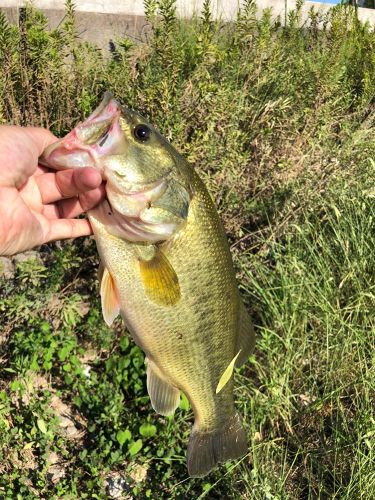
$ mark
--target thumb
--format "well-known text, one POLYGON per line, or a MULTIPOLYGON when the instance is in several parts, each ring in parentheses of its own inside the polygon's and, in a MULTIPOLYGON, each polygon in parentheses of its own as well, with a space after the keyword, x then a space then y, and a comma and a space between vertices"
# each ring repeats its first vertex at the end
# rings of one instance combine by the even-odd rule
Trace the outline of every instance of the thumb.
POLYGON ((0 185, 4 187, 13 187, 20 188, 33 173, 36 169, 38 164, 38 158, 47 145, 56 141, 55 136, 46 129, 33 127, 23 127, 0 125, 0 185))

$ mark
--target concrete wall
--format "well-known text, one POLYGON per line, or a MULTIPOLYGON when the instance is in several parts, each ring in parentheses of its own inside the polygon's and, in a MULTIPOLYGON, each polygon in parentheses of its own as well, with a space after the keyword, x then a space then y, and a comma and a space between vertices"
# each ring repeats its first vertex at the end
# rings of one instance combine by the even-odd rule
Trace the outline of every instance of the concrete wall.
MULTIPOLYGON (((108 48, 109 41, 126 36, 138 38, 144 29, 146 31, 146 25, 142 0, 75 0, 78 31, 83 39, 97 43, 101 48, 108 48)), ((64 0, 34 0, 33 5, 46 13, 51 27, 56 27, 63 19, 64 0)), ((215 16, 227 21, 235 19, 241 0, 211 0, 212 10, 215 16)), ((273 16, 280 16, 283 21, 285 17, 285 4, 288 10, 294 9, 296 5, 296 0, 258 0, 257 3, 259 15, 265 8, 272 8, 273 16)), ((195 13, 200 13, 204 0, 177 0, 177 12, 180 17, 190 17, 195 13)), ((12 22, 18 23, 18 9, 26 4, 26 0, 0 0, 0 7, 12 22)), ((325 12, 332 6, 321 2, 306 1, 302 9, 302 17, 306 17, 311 8, 325 12)), ((360 19, 375 25, 375 10, 359 8, 358 13, 360 19)))
MULTIPOLYGON (((143 0, 75 0, 76 11, 85 12, 91 12, 107 14, 124 14, 132 16, 144 16, 143 0)), ((242 0, 211 0, 211 7, 213 12, 216 16, 220 16, 227 20, 234 19, 239 5, 241 5, 242 0)), ((257 3, 259 10, 266 8, 272 8, 276 14, 284 15, 286 4, 288 10, 295 8, 296 0, 258 0, 257 3)), ((176 0, 178 14, 184 17, 190 17, 193 13, 200 12, 202 8, 203 0, 176 0)), ((33 0, 33 4, 38 8, 45 10, 64 10, 64 0, 33 0)), ((322 10, 326 10, 333 6, 323 0, 319 1, 306 1, 302 11, 307 12, 313 6, 322 10)), ((25 6, 26 0, 0 0, 0 7, 11 8, 25 6)), ((375 11, 372 9, 359 8, 359 17, 365 19, 375 22, 375 11)))
MULTIPOLYGON (((81 11, 76 13, 76 17, 77 31, 81 39, 94 43, 103 49, 108 50, 110 41, 115 41, 126 36, 131 38, 138 39, 142 37, 142 32, 147 30, 147 24, 144 16, 137 16, 125 14, 102 13, 92 12, 83 12, 81 11)), ((55 28, 63 21, 64 13, 62 9, 42 9, 48 18, 48 23, 50 28, 55 28)), ((17 25, 19 13, 18 8, 2 8, 0 4, 0 9, 4 11, 9 21, 17 25)))

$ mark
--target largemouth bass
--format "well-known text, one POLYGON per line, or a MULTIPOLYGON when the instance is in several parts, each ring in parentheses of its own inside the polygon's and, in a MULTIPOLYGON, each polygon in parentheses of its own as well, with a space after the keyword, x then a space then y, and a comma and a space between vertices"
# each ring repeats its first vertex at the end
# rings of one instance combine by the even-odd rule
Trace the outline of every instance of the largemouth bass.
POLYGON ((48 147, 42 155, 41 162, 58 169, 92 166, 98 169, 106 181, 106 199, 88 213, 95 237, 102 265, 100 290, 104 320, 110 325, 120 312, 135 341, 146 354, 147 372, 147 387, 153 408, 161 415, 171 415, 179 405, 180 391, 186 394, 193 409, 195 420, 188 447, 187 460, 188 471, 191 477, 203 477, 220 462, 240 457, 247 452, 246 435, 235 409, 233 391, 233 368, 245 362, 255 345, 253 327, 240 297, 226 236, 212 200, 197 173, 158 132, 137 113, 120 105, 108 92, 103 101, 87 120, 80 124, 64 138, 48 147))

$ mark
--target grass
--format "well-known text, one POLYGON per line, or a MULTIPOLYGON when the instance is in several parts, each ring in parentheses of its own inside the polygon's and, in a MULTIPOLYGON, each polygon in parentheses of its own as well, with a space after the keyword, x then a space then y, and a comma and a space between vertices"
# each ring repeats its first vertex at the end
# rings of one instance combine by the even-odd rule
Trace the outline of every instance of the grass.
POLYGON ((375 34, 370 27, 359 23, 352 9, 338 5, 324 17, 311 10, 309 24, 301 26, 299 8, 290 15, 285 28, 266 11, 258 21, 254 2, 245 1, 235 23, 226 26, 212 19, 207 1, 201 17, 187 22, 176 19, 173 0, 145 1, 151 31, 149 37, 136 45, 129 39, 118 40, 110 58, 77 38, 73 3, 66 1, 66 17, 57 30, 49 31, 43 14, 29 7, 19 27, 10 26, 0 14, 0 122, 47 126, 60 136, 91 111, 105 89, 111 89, 121 100, 145 114, 196 167, 212 193, 227 229, 242 294, 257 326, 257 347, 249 362, 236 373, 236 400, 248 433, 249 453, 243 459, 224 465, 204 479, 188 479, 185 466, 185 455, 192 415, 185 399, 173 418, 163 418, 152 412, 146 390, 143 355, 126 335, 121 321, 107 329, 101 317, 96 278, 98 259, 92 239, 46 245, 37 251, 1 263, 7 276, 0 278, 0 497, 5 498, 112 498, 119 492, 126 498, 285 499, 372 498, 375 489, 374 456, 374 296, 374 156, 375 34))
MULTIPOLYGON (((374 419, 372 414, 374 371, 372 362, 374 342, 374 267, 372 255, 374 220, 373 199, 361 190, 351 188, 346 190, 341 186, 339 200, 332 195, 331 202, 324 207, 324 213, 310 215, 294 227, 294 234, 287 236, 283 243, 272 244, 268 250, 273 257, 259 255, 251 260, 242 255, 244 274, 243 286, 246 294, 256 306, 260 320, 259 357, 254 364, 259 379, 253 402, 258 429, 253 428, 254 436, 256 431, 274 441, 278 459, 283 465, 282 480, 276 491, 276 497, 289 494, 293 498, 371 498, 374 485, 373 458, 374 419)), ((272 485, 268 460, 263 474, 272 485)), ((246 385, 246 375, 242 378, 244 389, 246 385)), ((246 388, 243 395, 250 397, 246 388)))

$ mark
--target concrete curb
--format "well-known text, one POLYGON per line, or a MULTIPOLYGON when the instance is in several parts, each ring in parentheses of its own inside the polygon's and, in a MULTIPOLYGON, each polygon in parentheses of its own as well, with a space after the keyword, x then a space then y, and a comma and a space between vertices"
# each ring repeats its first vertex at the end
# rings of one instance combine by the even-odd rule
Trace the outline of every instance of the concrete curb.
MULTIPOLYGON (((134 0, 77 0, 75 4, 77 12, 87 12, 107 14, 118 14, 130 16, 144 16, 143 1, 134 2, 134 0)), ((239 7, 242 3, 241 0, 211 0, 211 8, 215 17, 221 16, 224 20, 233 20, 236 16, 239 7)), ((296 7, 296 0, 258 0, 256 3, 260 12, 266 8, 272 8, 275 15, 285 16, 285 6, 288 11, 296 7)), ((203 4, 203 0, 177 0, 176 5, 178 14, 184 17, 190 17, 195 13, 201 12, 203 4)), ((64 10, 64 0, 34 0, 33 5, 39 9, 44 10, 64 10)), ((326 11, 334 5, 326 3, 324 0, 320 2, 314 1, 306 1, 302 9, 303 15, 307 14, 311 7, 322 11, 326 11)), ((375 23, 375 9, 358 8, 359 19, 375 23)), ((24 6, 28 0, 0 0, 0 8, 19 8, 24 6)))

